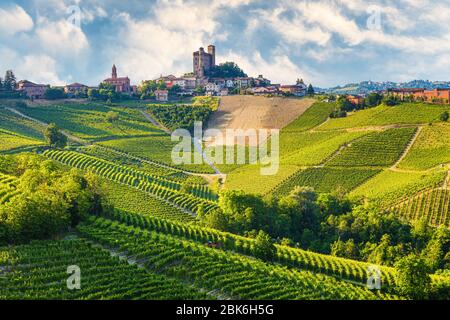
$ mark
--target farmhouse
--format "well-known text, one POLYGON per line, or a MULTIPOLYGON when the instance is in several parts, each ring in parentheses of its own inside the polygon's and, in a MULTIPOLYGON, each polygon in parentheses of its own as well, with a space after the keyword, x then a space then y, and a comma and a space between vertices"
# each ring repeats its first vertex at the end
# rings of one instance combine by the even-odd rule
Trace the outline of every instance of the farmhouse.
POLYGON ((298 97, 302 97, 306 96, 307 88, 307 87, 304 82, 303 79, 298 79, 295 85, 284 85, 280 86, 280 91, 284 93, 291 94, 298 97))
POLYGON ((364 97, 361 96, 351 95, 347 97, 347 100, 354 105, 361 105, 364 101, 364 97))
POLYGON ((159 89, 154 92, 156 100, 162 102, 167 102, 168 100, 168 90, 161 90, 159 89))
POLYGON ((450 101, 450 89, 436 89, 432 90, 425 90, 423 94, 424 94, 424 100, 430 102, 434 102, 449 103, 450 101))
POLYGON ((89 87, 85 85, 78 83, 71 83, 73 84, 66 85, 64 88, 64 92, 67 94, 74 94, 74 95, 82 93, 83 94, 87 93, 87 91, 89 87))
POLYGON ((405 89, 392 89, 388 90, 388 93, 392 94, 401 98, 402 99, 408 98, 412 98, 415 100, 421 100, 429 102, 433 102, 448 103, 450 102, 450 89, 442 88, 437 88, 432 90, 428 90, 421 88, 407 88, 405 89))
POLYGON ((130 80, 128 77, 118 77, 117 74, 117 69, 115 65, 113 65, 112 70, 112 77, 104 80, 103 82, 107 83, 116 87, 116 92, 123 93, 131 93, 132 89, 131 87, 130 80))
POLYGON ((36 84, 27 80, 22 80, 17 83, 17 91, 23 92, 28 98, 35 99, 39 99, 43 98, 46 91, 49 86, 50 85, 40 84, 36 84))

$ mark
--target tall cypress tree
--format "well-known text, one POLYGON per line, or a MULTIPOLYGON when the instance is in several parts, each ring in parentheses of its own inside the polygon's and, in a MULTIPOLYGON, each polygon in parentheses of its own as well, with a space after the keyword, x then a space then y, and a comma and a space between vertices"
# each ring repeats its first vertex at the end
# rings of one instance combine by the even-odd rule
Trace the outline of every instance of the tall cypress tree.
POLYGON ((3 84, 4 89, 8 91, 12 91, 15 89, 16 85, 16 78, 12 70, 7 70, 5 76, 5 78, 3 84))

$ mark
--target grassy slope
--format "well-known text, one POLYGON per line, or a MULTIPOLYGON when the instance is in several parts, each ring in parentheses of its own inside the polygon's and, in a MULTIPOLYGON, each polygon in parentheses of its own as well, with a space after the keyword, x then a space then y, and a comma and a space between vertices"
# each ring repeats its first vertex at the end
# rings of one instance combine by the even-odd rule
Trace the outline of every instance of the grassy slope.
POLYGON ((282 183, 274 190, 274 194, 278 196, 284 196, 297 186, 306 186, 313 187, 318 192, 328 193, 340 189, 350 191, 375 175, 380 172, 379 170, 367 169, 341 168, 311 168, 297 172, 283 183, 282 183))
POLYGON ((406 103, 393 107, 381 106, 356 112, 345 118, 333 119, 329 121, 320 127, 321 130, 328 130, 350 128, 356 128, 370 126, 377 126, 399 124, 419 124, 439 121, 439 116, 445 111, 450 111, 450 106, 430 105, 417 103, 411 104, 406 103))
POLYGON ((145 135, 160 134, 160 131, 145 120, 137 110, 132 109, 104 106, 96 104, 72 104, 55 105, 21 109, 20 111, 32 117, 48 123, 54 122, 60 127, 81 138, 93 140, 106 139, 116 137, 145 135), (106 113, 112 111, 119 113, 119 120, 114 123, 107 122, 106 113))
POLYGON ((399 165, 400 168, 406 169, 423 170, 431 168, 441 164, 450 163, 450 124, 436 124, 431 126, 425 126, 409 152, 399 165))
POLYGON ((407 144, 412 138, 416 130, 415 128, 402 128, 398 129, 392 129, 381 132, 373 132, 355 141, 341 151, 339 155, 332 159, 327 165, 334 166, 356 167, 361 166, 386 166, 393 165, 400 157, 406 148, 407 144))
POLYGON ((367 134, 367 132, 339 132, 319 132, 293 133, 281 134, 280 148, 281 160, 280 159, 282 165, 290 165, 307 166, 318 165, 324 162, 329 157, 339 149, 342 145, 367 134))
POLYGON ((42 144, 43 142, 39 140, 34 139, 15 135, 16 134, 10 134, 6 132, 4 132, 0 130, 0 151, 6 151, 18 148, 23 147, 38 145, 42 144))
POLYGON ((335 108, 335 103, 324 103, 318 102, 314 104, 299 117, 283 129, 283 132, 296 132, 305 131, 313 128, 321 124, 327 120, 330 114, 335 108))
POLYGON ((8 110, 0 108, 0 129, 13 132, 18 134, 24 136, 39 140, 43 140, 43 132, 45 128, 34 122, 29 120, 24 119, 11 112, 8 110))
POLYGON ((158 217, 170 220, 189 222, 195 221, 195 218, 175 208, 164 202, 138 190, 107 180, 109 181, 105 181, 107 198, 110 203, 114 205, 115 208, 131 212, 158 217))
MULTIPOLYGON (((99 142, 99 144, 124 151, 139 157, 147 158, 155 161, 164 163, 169 165, 173 165, 172 156, 171 158, 173 147, 179 143, 177 142, 172 142, 171 137, 164 133, 147 137, 118 139, 99 142)), ((182 165, 177 165, 176 167, 186 170, 210 173, 214 173, 212 169, 206 164, 186 164, 182 165)), ((191 159, 193 159, 193 154, 191 154, 191 159)), ((193 147, 191 151, 194 151, 193 147)))
POLYGON ((400 199, 406 196, 411 196, 423 189, 441 182, 445 178, 446 172, 438 169, 428 173, 422 172, 397 172, 386 170, 368 181, 350 193, 350 197, 363 197, 377 201, 384 205, 392 205, 400 199))

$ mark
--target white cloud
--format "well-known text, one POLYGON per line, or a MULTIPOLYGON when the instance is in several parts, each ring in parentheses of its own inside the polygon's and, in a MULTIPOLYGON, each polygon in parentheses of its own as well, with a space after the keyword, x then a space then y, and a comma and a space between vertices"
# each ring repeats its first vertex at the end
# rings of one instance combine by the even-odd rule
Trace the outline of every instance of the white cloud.
POLYGON ((33 82, 56 85, 63 84, 63 81, 59 78, 57 70, 57 62, 52 58, 46 55, 39 54, 35 55, 31 54, 27 55, 22 55, 10 48, 0 47, 0 55, 2 58, 0 62, 0 69, 4 70, 11 69, 15 72, 16 76, 19 80, 26 79, 33 82))
POLYGON ((244 71, 250 75, 256 76, 262 74, 267 78, 271 79, 273 83, 295 83, 296 79, 302 78, 306 81, 312 81, 312 79, 318 79, 318 76, 309 71, 303 69, 292 62, 288 56, 280 52, 276 52, 271 56, 269 61, 264 59, 259 52, 257 52, 250 56, 243 56, 232 51, 223 56, 219 56, 220 59, 224 61, 235 61, 244 71))
POLYGON ((119 43, 115 44, 116 49, 107 48, 107 54, 118 67, 121 74, 129 74, 134 82, 137 82, 155 77, 169 72, 174 73, 181 73, 191 71, 191 59, 187 58, 192 55, 192 49, 200 45, 203 41, 203 32, 189 33, 176 30, 171 30, 154 22, 148 21, 136 21, 132 19, 127 15, 122 15, 121 18, 124 25, 123 31, 118 35, 119 43))
POLYGON ((36 40, 38 41, 38 45, 45 51, 64 56, 69 55, 76 56, 89 47, 89 44, 86 36, 81 29, 65 20, 54 21, 50 21, 44 18, 40 18, 37 24, 36 33, 36 40))
POLYGON ((23 8, 19 6, 16 6, 8 9, 4 9, 0 8, 0 36, 4 35, 11 36, 17 33, 22 32, 28 31, 32 30, 34 25, 33 20, 23 8))

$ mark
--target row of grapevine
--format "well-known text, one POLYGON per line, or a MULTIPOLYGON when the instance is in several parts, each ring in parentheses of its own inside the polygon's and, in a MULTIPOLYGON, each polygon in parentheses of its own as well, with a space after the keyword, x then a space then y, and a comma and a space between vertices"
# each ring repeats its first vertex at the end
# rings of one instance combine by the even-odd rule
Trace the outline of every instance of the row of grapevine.
MULTIPOLYGON (((153 183, 175 191, 181 190, 182 184, 176 181, 168 179, 164 177, 148 173, 148 172, 137 170, 128 166, 118 165, 112 162, 95 157, 71 151, 46 150, 43 154, 48 157, 65 164, 82 169, 89 169, 93 171, 108 174, 115 173, 114 179, 118 179, 121 183, 137 183, 136 180, 141 180, 149 183, 153 183)), ((202 185, 193 185, 191 188, 191 192, 194 196, 202 198, 208 201, 216 201, 218 196, 202 185)))
POLYGON ((340 188, 348 192, 356 188, 380 172, 380 170, 357 168, 334 168, 324 167, 322 168, 310 168, 296 172, 279 184, 276 188, 271 191, 271 194, 281 196, 286 195, 297 186, 306 186, 313 187, 318 193, 330 193, 340 188))
POLYGON ((108 147, 103 146, 96 144, 86 147, 82 147, 77 150, 82 153, 118 164, 132 167, 142 171, 148 172, 154 175, 164 177, 181 182, 185 180, 189 176, 180 171, 172 169, 168 167, 163 167, 159 165, 152 162, 137 158, 138 157, 131 156, 122 152, 119 152, 108 147))
MULTIPOLYGON (((42 154, 47 157, 69 166, 75 167, 82 170, 88 170, 92 171, 100 176, 113 181, 136 188, 168 202, 176 206, 194 213, 202 206, 206 212, 217 207, 216 202, 178 191, 180 185, 176 182, 172 181, 143 172, 114 164, 100 159, 75 152, 69 151, 47 150, 42 154)), ((201 191, 196 192, 201 194, 201 191)))
POLYGON ((17 182, 17 178, 9 175, 7 175, 0 173, 0 204, 3 204, 7 202, 13 197, 19 193, 15 186, 17 182))
POLYGON ((165 219, 188 223, 193 223, 197 222, 196 217, 175 207, 174 205, 159 199, 145 192, 137 192, 134 188, 111 181, 108 181, 108 183, 104 184, 106 192, 106 197, 113 207, 120 210, 158 217, 165 219))
POLYGON ((421 219, 426 219, 430 225, 439 226, 443 225, 449 227, 450 227, 450 190, 442 188, 434 188, 421 192, 415 196, 403 201, 390 210, 409 221, 415 221, 421 219))
POLYGON ((51 241, 37 241, 30 244, 14 247, 0 248, 0 269, 2 273, 0 280, 0 299, 119 299, 205 299, 206 295, 198 290, 162 275, 153 273, 121 260, 117 257, 112 257, 110 252, 91 245, 85 240, 76 238, 71 240, 51 241), (69 266, 76 266, 81 269, 80 290, 68 290, 67 281, 70 275, 66 272, 69 266))
MULTIPOLYGON (((187 172, 201 174, 209 174, 214 173, 209 170, 198 170, 197 166, 195 171, 193 166, 190 166, 190 170, 188 171, 179 167, 170 164, 166 162, 160 161, 153 159, 147 157, 143 155, 139 155, 139 157, 129 152, 113 146, 104 144, 100 145, 96 145, 103 147, 101 148, 106 148, 119 154, 122 154, 127 156, 141 161, 145 161, 156 165, 160 165, 162 167, 166 167, 171 169, 169 170, 173 170, 181 172, 187 172)), ((210 169, 209 166, 205 167, 210 169)))
POLYGON ((371 133, 351 143, 341 151, 338 155, 327 162, 326 166, 342 166, 346 167, 369 166, 378 166, 385 167, 393 164, 398 160, 413 137, 417 129, 418 128, 402 128, 398 129, 391 129, 381 132, 377 132, 371 133))
POLYGON ((238 254, 210 248, 202 244, 155 232, 148 231, 100 218, 93 218, 90 223, 79 226, 79 230, 82 235, 105 246, 114 247, 117 251, 125 254, 131 259, 142 262, 147 269, 178 279, 183 282, 208 291, 216 292, 223 297, 238 299, 288 299, 292 300, 323 299, 334 299, 338 300, 353 299, 382 299, 392 297, 385 294, 370 291, 363 285, 354 284, 325 275, 283 267, 276 264, 270 264, 238 254))
MULTIPOLYGON (((117 211, 106 218, 108 218, 132 226, 163 233, 202 243, 212 242, 218 243, 225 249, 230 250, 251 256, 254 246, 254 239, 244 237, 229 233, 191 224, 189 225, 173 221, 169 221, 155 217, 147 216, 121 211, 117 211)), ((308 270, 338 277, 344 279, 361 282, 367 281, 367 270, 370 264, 358 261, 325 255, 286 246, 277 245, 277 262, 282 264, 300 269, 308 270)), ((394 282, 394 269, 386 267, 380 267, 382 272, 382 281, 386 284, 391 286, 394 282)))

